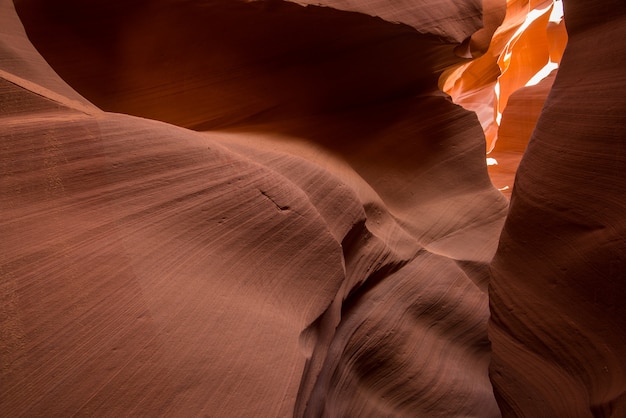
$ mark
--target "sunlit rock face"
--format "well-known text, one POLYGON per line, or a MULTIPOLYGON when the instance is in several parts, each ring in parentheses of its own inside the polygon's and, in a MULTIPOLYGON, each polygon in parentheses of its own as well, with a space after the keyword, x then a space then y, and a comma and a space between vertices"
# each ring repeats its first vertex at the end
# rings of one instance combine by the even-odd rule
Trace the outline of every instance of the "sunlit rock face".
POLYGON ((452 103, 436 86, 441 71, 463 61, 454 50, 481 28, 480 4, 474 1, 416 5, 332 8, 281 2, 197 1, 122 2, 16 1, 1 0, 1 186, 2 362, 0 416, 56 416, 87 415, 121 416, 306 417, 500 416, 488 374, 488 265, 496 249, 508 201, 491 185, 484 161, 484 136, 476 115, 452 103), (55 70, 48 66, 28 40, 19 19, 23 20, 31 40, 55 70), (385 21, 407 15, 406 23, 385 21))
POLYGON ((486 137, 487 151, 499 164, 490 167, 490 174, 494 183, 509 198, 515 173, 525 147, 520 148, 513 144, 526 143, 535 123, 542 105, 549 91, 551 83, 543 83, 541 89, 534 89, 529 93, 532 97, 531 111, 519 106, 524 100, 520 96, 527 93, 516 93, 520 89, 527 85, 535 85, 553 69, 557 67, 567 42, 567 35, 562 17, 562 2, 558 0, 531 1, 509 0, 506 5, 506 12, 502 24, 493 29, 487 50, 469 51, 466 55, 479 57, 469 62, 446 71, 441 77, 440 85, 458 104, 477 113, 486 137), (507 110, 510 96, 516 94, 518 102, 507 110), (507 120, 503 120, 505 112, 509 114, 507 120), (505 154, 497 151, 508 150, 505 154), (513 115, 521 111, 519 116, 513 115))
POLYGON ((491 375, 499 405, 505 416, 626 417, 626 281, 626 226, 624 197, 626 193, 626 155, 624 146, 626 122, 626 74, 623 70, 626 58, 620 45, 626 34, 626 5, 619 1, 586 2, 577 0, 565 0, 565 17, 569 40, 560 68, 518 170, 509 213, 492 268, 490 287, 491 322, 489 334, 493 352, 491 375))
POLYGON ((498 139, 492 151, 488 154, 488 158, 494 158, 497 163, 488 167, 490 176, 494 185, 500 189, 506 196, 510 197, 516 172, 529 140, 554 82, 557 70, 554 70, 551 74, 535 85, 520 88, 509 97, 498 128, 498 139))

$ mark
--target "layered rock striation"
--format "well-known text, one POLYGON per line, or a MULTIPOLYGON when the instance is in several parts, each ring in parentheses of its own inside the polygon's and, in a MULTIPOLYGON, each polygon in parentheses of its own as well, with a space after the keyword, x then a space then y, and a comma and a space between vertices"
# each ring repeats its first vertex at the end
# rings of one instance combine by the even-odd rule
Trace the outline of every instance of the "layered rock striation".
POLYGON ((624 414, 624 297, 623 136, 624 109, 618 97, 626 85, 609 39, 622 39, 624 8, 611 0, 594 9, 577 0, 566 0, 566 21, 571 40, 557 75, 508 96, 495 152, 510 153, 514 165, 524 153, 508 213, 508 200, 491 184, 486 165, 483 117, 454 104, 437 86, 446 77, 476 96, 501 71, 494 53, 519 26, 523 13, 544 4, 520 1, 328 2, 156 0, 152 1, 0 0, 0 310, 0 416, 153 416, 282 417, 619 416, 624 414), (488 75, 471 78, 490 59, 488 75))
MULTIPOLYGON (((3 100, 2 125, 2 298, 2 395, 0 410, 3 415, 290 416, 499 416, 489 377, 487 265, 494 253, 508 202, 490 183, 484 161, 484 136, 475 115, 450 102, 436 87, 442 69, 463 60, 453 50, 481 26, 476 2, 450 3, 438 14, 451 17, 433 34, 419 19, 400 24, 354 11, 281 2, 167 1, 145 3, 16 1, 16 6, 33 42, 55 69, 49 67, 30 44, 10 1, 2 1, 3 100), (55 74, 55 70, 86 98, 81 97, 55 74)), ((420 17, 420 6, 406 4, 402 10, 420 17)), ((378 4, 371 14, 385 15, 378 4)))
POLYGON ((490 286, 491 321, 489 334, 493 351, 491 375, 499 405, 505 416, 621 417, 626 415, 626 314, 623 302, 626 296, 625 267, 626 244, 625 193, 626 156, 624 146, 626 76, 623 71, 625 56, 616 49, 616 40, 625 38, 626 7, 619 1, 605 1, 592 4, 576 0, 565 0, 564 7, 569 40, 560 68, 518 170, 509 213, 492 267, 490 286))

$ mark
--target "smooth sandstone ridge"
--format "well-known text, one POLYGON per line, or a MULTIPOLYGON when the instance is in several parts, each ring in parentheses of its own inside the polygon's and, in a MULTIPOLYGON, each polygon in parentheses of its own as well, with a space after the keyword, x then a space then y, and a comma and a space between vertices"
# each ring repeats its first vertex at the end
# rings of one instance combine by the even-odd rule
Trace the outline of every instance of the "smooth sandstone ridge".
POLYGON ((485 136, 478 116, 456 105, 437 88, 441 74, 489 50, 512 3, 525 11, 539 3, 492 1, 317 2, 160 0, 156 1, 0 0, 0 298, 0 416, 414 417, 583 416, 624 416, 624 271, 624 156, 621 146, 625 110, 617 98, 626 85, 608 39, 622 39, 624 7, 616 3, 610 15, 569 0, 565 14, 571 40, 557 76, 511 95, 501 123, 502 152, 525 153, 508 214, 508 200, 491 184, 485 163, 485 136), (523 105, 532 102, 533 117, 519 119, 523 105), (599 102, 580 100, 594 88, 599 102), (552 82, 555 87, 540 110, 552 82))

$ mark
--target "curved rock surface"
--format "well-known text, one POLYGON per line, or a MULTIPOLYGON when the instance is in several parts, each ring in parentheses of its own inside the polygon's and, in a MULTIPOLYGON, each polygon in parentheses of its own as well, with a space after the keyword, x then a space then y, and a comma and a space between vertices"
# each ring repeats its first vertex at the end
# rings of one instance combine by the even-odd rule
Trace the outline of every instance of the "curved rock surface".
POLYGON ((90 101, 65 84, 33 49, 10 1, 2 0, 0 80, 2 84, 0 210, 2 310, 0 415, 213 416, 217 417, 350 416, 500 416, 489 380, 487 266, 494 253, 508 203, 490 183, 484 161, 484 138, 477 118, 437 92, 438 73, 460 60, 453 50, 481 26, 476 2, 449 2, 450 32, 445 21, 391 23, 365 13, 422 16, 410 3, 395 11, 378 5, 354 11, 281 2, 193 1, 132 2, 15 1, 31 38, 58 73, 90 101), (471 11, 466 18, 453 15, 459 7, 471 11))
POLYGON ((509 213, 492 267, 490 290, 491 317, 489 334, 493 351, 491 375, 499 405, 504 416, 626 417, 626 287, 626 219, 624 215, 626 188, 626 155, 624 147, 626 120, 626 75, 623 71, 626 55, 616 50, 616 43, 626 35, 626 7, 623 2, 608 0, 591 4, 580 0, 565 0, 565 18, 569 39, 558 73, 518 170, 509 213))
MULTIPOLYGON (((623 307, 626 222, 624 216, 624 57, 613 50, 624 34, 626 10, 618 0, 589 4, 579 0, 565 0, 569 43, 557 76, 510 94, 498 133, 503 139, 494 152, 510 153, 512 167, 523 153, 509 212, 507 199, 491 184, 485 163, 484 109, 498 105, 490 98, 475 114, 455 105, 437 87, 441 75, 478 104, 500 70, 498 58, 530 9, 543 8, 547 2, 514 0, 505 1, 384 2, 339 0, 322 2, 160 0, 156 1, 0 0, 0 394, 0 416, 424 417, 577 416, 617 417, 626 415, 626 314, 623 307), (486 51, 460 70, 453 69, 486 51)), ((540 56, 556 61, 565 42, 563 26, 540 23, 531 35, 544 39, 540 56)))

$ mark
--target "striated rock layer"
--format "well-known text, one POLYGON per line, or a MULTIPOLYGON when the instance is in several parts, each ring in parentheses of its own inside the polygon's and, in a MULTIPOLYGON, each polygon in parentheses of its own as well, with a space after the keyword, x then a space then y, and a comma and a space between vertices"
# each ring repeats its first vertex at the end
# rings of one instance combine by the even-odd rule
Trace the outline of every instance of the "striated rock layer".
POLYGON ((626 220, 625 215, 626 178, 625 130, 626 126, 626 79, 623 40, 626 34, 626 7, 623 2, 608 0, 591 3, 578 0, 566 0, 564 5, 569 41, 557 75, 518 171, 510 209, 492 269, 490 288, 491 318, 489 332, 493 350, 491 376, 500 408, 505 416, 530 417, 626 417, 626 297, 626 220))
POLYGON ((509 60, 502 123, 486 133, 503 139, 494 150, 511 171, 524 152, 504 229, 507 201, 490 182, 485 164, 484 109, 498 105, 484 94, 501 72, 499 57, 530 9, 543 9, 543 17, 510 50, 522 50, 541 37, 542 50, 529 58, 537 68, 549 58, 559 61, 564 25, 549 25, 545 1, 321 1, 158 0, 154 1, 0 0, 0 416, 410 417, 494 416, 615 417, 626 416, 626 341, 624 267, 626 249, 624 124, 625 59, 617 42, 625 37, 626 7, 617 0, 588 3, 566 0, 565 13, 570 40, 557 75, 513 93, 531 76, 521 61, 509 60), (453 104, 436 86, 442 73, 480 107, 477 115, 453 104))
POLYGON ((487 266, 495 251, 508 202, 490 183, 484 161, 484 136, 475 115, 451 103, 436 87, 440 72, 463 59, 454 53, 461 42, 480 30, 481 20, 477 2, 447 2, 433 14, 428 3, 385 8, 382 2, 355 8, 343 2, 337 9, 282 2, 197 1, 97 2, 19 0, 15 4, 33 42, 60 75, 88 99, 83 98, 58 77, 31 45, 10 0, 0 0, 0 135, 1 337, 0 416, 206 416, 219 417, 352 416, 367 417, 500 416, 489 377, 487 266), (386 22, 390 16, 408 16, 403 24, 386 22))

